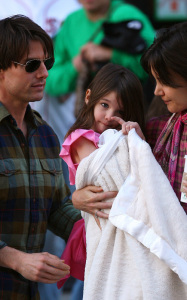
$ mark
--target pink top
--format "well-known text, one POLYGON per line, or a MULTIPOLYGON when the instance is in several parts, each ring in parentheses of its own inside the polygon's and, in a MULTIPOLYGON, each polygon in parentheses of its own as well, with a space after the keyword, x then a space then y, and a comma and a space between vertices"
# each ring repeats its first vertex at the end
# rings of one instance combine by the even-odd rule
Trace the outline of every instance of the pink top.
POLYGON ((82 129, 77 129, 68 136, 62 145, 62 149, 60 153, 60 157, 67 163, 69 171, 69 176, 70 184, 73 185, 75 184, 75 178, 76 172, 78 165, 73 162, 71 156, 71 150, 73 146, 73 143, 79 139, 81 137, 83 137, 93 142, 96 147, 98 148, 99 137, 100 135, 92 130, 82 129))
MULTIPOLYGON (((70 276, 70 275, 80 280, 84 281, 84 273, 86 261, 86 236, 84 218, 75 223, 72 230, 70 235, 66 246, 60 258, 66 262, 70 267, 70 274, 61 279, 57 282, 57 286, 59 289, 63 286, 66 281, 70 276)), ((71 156, 71 148, 74 142, 80 137, 84 137, 93 142, 98 149, 99 134, 93 131, 94 130, 77 129, 69 135, 62 145, 62 149, 60 153, 60 157, 67 163, 69 170, 69 174, 70 184, 75 184, 75 176, 78 165, 73 163, 71 156)))

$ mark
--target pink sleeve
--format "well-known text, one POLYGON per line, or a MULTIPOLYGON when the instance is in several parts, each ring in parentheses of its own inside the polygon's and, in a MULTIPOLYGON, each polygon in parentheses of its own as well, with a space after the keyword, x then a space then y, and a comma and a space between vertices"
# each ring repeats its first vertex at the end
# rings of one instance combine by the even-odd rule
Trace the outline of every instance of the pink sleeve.
POLYGON ((69 176, 70 184, 73 185, 75 184, 75 177, 78 164, 74 164, 71 157, 71 147, 73 147, 73 143, 79 139, 81 137, 83 137, 93 142, 96 147, 98 147, 99 136, 100 135, 92 130, 81 129, 77 129, 69 135, 62 145, 62 148, 60 153, 60 157, 67 163, 69 171, 69 176))

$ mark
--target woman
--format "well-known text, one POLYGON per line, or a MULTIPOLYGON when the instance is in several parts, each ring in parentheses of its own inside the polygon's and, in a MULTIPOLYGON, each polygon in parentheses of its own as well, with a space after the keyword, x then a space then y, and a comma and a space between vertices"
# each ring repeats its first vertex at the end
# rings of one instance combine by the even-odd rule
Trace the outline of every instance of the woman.
MULTIPOLYGON (((160 124, 164 124, 162 118, 156 118, 147 123, 147 140, 153 147, 152 139, 156 140, 153 150, 155 157, 165 172, 178 198, 180 199, 181 193, 180 191, 185 161, 184 157, 187 153, 187 70, 187 21, 159 31, 157 37, 149 48, 142 57, 141 62, 146 71, 153 76, 156 82, 155 93, 156 96, 160 96, 167 106, 167 108, 172 114, 165 126, 160 128, 160 124)), ((182 206, 187 214, 187 203, 181 202, 182 206)), ((185 187, 185 192, 187 192, 187 188, 185 187)))
MULTIPOLYGON (((165 171, 179 199, 180 199, 180 189, 183 171, 184 171, 184 156, 187 152, 187 71, 187 22, 183 22, 166 29, 160 30, 154 42, 144 54, 141 60, 143 66, 151 75, 155 76, 156 82, 155 95, 161 96, 167 107, 170 112, 175 113, 171 120, 167 122, 165 128, 163 125, 163 121, 161 118, 153 120, 147 124, 147 136, 146 136, 148 143, 152 145, 151 141, 153 139, 157 141, 154 151, 155 156, 162 167, 165 171), (155 134, 157 138, 155 139, 155 134)), ((102 210, 104 204, 102 201, 109 197, 108 193, 102 191, 100 187, 89 186, 82 190, 76 190, 73 194, 73 202, 75 207, 82 210, 95 215, 96 212, 99 217, 107 217, 102 210)), ((187 211, 187 203, 181 203, 186 213, 187 211)), ((187 188, 184 189, 187 193, 187 188)))

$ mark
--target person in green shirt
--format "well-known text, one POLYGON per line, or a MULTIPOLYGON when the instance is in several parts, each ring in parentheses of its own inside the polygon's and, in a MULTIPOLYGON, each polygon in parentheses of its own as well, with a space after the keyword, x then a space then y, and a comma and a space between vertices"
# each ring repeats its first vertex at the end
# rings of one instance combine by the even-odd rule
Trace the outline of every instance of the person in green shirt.
POLYGON ((77 82, 78 75, 83 66, 83 60, 87 60, 92 66, 94 62, 109 61, 124 66, 134 72, 143 83, 147 76, 139 62, 141 57, 141 53, 133 54, 113 48, 101 45, 101 42, 104 37, 104 33, 102 25, 105 21, 113 23, 134 20, 139 21, 142 25, 140 35, 145 42, 147 48, 153 41, 155 32, 153 27, 146 15, 142 13, 139 9, 131 5, 118 0, 95 0, 91 1, 85 0, 79 0, 83 7, 79 10, 69 15, 58 33, 55 40, 55 63, 53 68, 49 73, 46 85, 46 93, 53 96, 57 96, 69 94, 75 91, 77 82))

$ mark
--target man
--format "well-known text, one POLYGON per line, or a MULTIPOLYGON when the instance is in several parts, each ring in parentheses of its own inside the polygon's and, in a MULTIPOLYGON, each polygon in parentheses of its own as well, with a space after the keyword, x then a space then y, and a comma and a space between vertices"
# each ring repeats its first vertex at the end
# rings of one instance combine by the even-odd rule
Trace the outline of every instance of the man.
MULTIPOLYGON (((77 0, 57 0, 53 1, 49 0, 41 0, 37 2, 36 0, 24 0, 20 1, 14 0, 2 0, 1 3, 0 19, 17 14, 21 14, 27 16, 39 25, 53 38, 54 38, 61 25, 65 18, 68 14, 81 7, 77 0)), ((57 135, 60 142, 62 142, 64 138, 64 135, 62 135, 62 127, 65 134, 69 128, 67 129, 65 125, 67 124, 66 119, 68 119, 67 113, 64 113, 62 106, 54 97, 52 98, 48 97, 40 101, 30 103, 32 108, 38 111, 42 117, 53 129, 57 135), (63 127, 62 124, 62 118, 63 120, 63 127), (60 122, 58 121, 60 118, 60 122)), ((48 230, 46 236, 44 247, 44 251, 49 252, 55 255, 60 256, 65 245, 65 241, 48 230)), ((56 283, 52 284, 47 284, 39 283, 38 287, 39 289, 40 296, 42 299, 49 300, 53 299, 57 300, 61 300, 62 291, 57 289, 56 283)), ((63 163, 63 173, 66 183, 69 182, 65 179, 68 177, 67 172, 63 163)), ((71 118, 67 121, 70 122, 71 118)))
POLYGON ((81 218, 79 211, 74 209, 70 200, 68 200, 69 191, 65 184, 62 172, 61 160, 59 156, 59 145, 58 138, 50 127, 41 119, 40 115, 32 111, 28 103, 41 100, 42 98, 48 71, 53 65, 54 57, 52 40, 43 29, 28 18, 17 15, 0 21, 0 144, 0 218, 1 222, 0 261, 0 294, 3 299, 39 299, 37 288, 37 282, 52 283, 69 273, 69 267, 57 257, 47 253, 41 253, 43 246, 47 227, 66 240, 69 236, 74 223, 81 218))
MULTIPOLYGON (((79 211, 73 208, 72 203, 69 199, 69 191, 65 183, 62 171, 61 160, 58 155, 60 151, 58 138, 54 132, 37 112, 32 111, 28 103, 41 100, 42 98, 48 71, 53 65, 54 57, 52 40, 43 29, 28 18, 17 15, 0 21, 0 157, 0 219, 1 223, 0 236, 0 294, 3 300, 16 299, 39 299, 37 288, 37 282, 50 283, 56 282, 62 277, 69 273, 69 267, 57 257, 48 253, 41 253, 44 243, 47 227, 67 241, 74 223, 81 218, 79 211)), ((75 198, 83 198, 86 204, 88 197, 92 203, 85 208, 93 214, 99 209, 111 207, 99 201, 112 197, 117 193, 100 193, 95 198, 95 192, 101 192, 100 187, 88 187, 75 194, 75 198)), ((100 213, 100 217, 107 217, 104 213, 100 213)))

